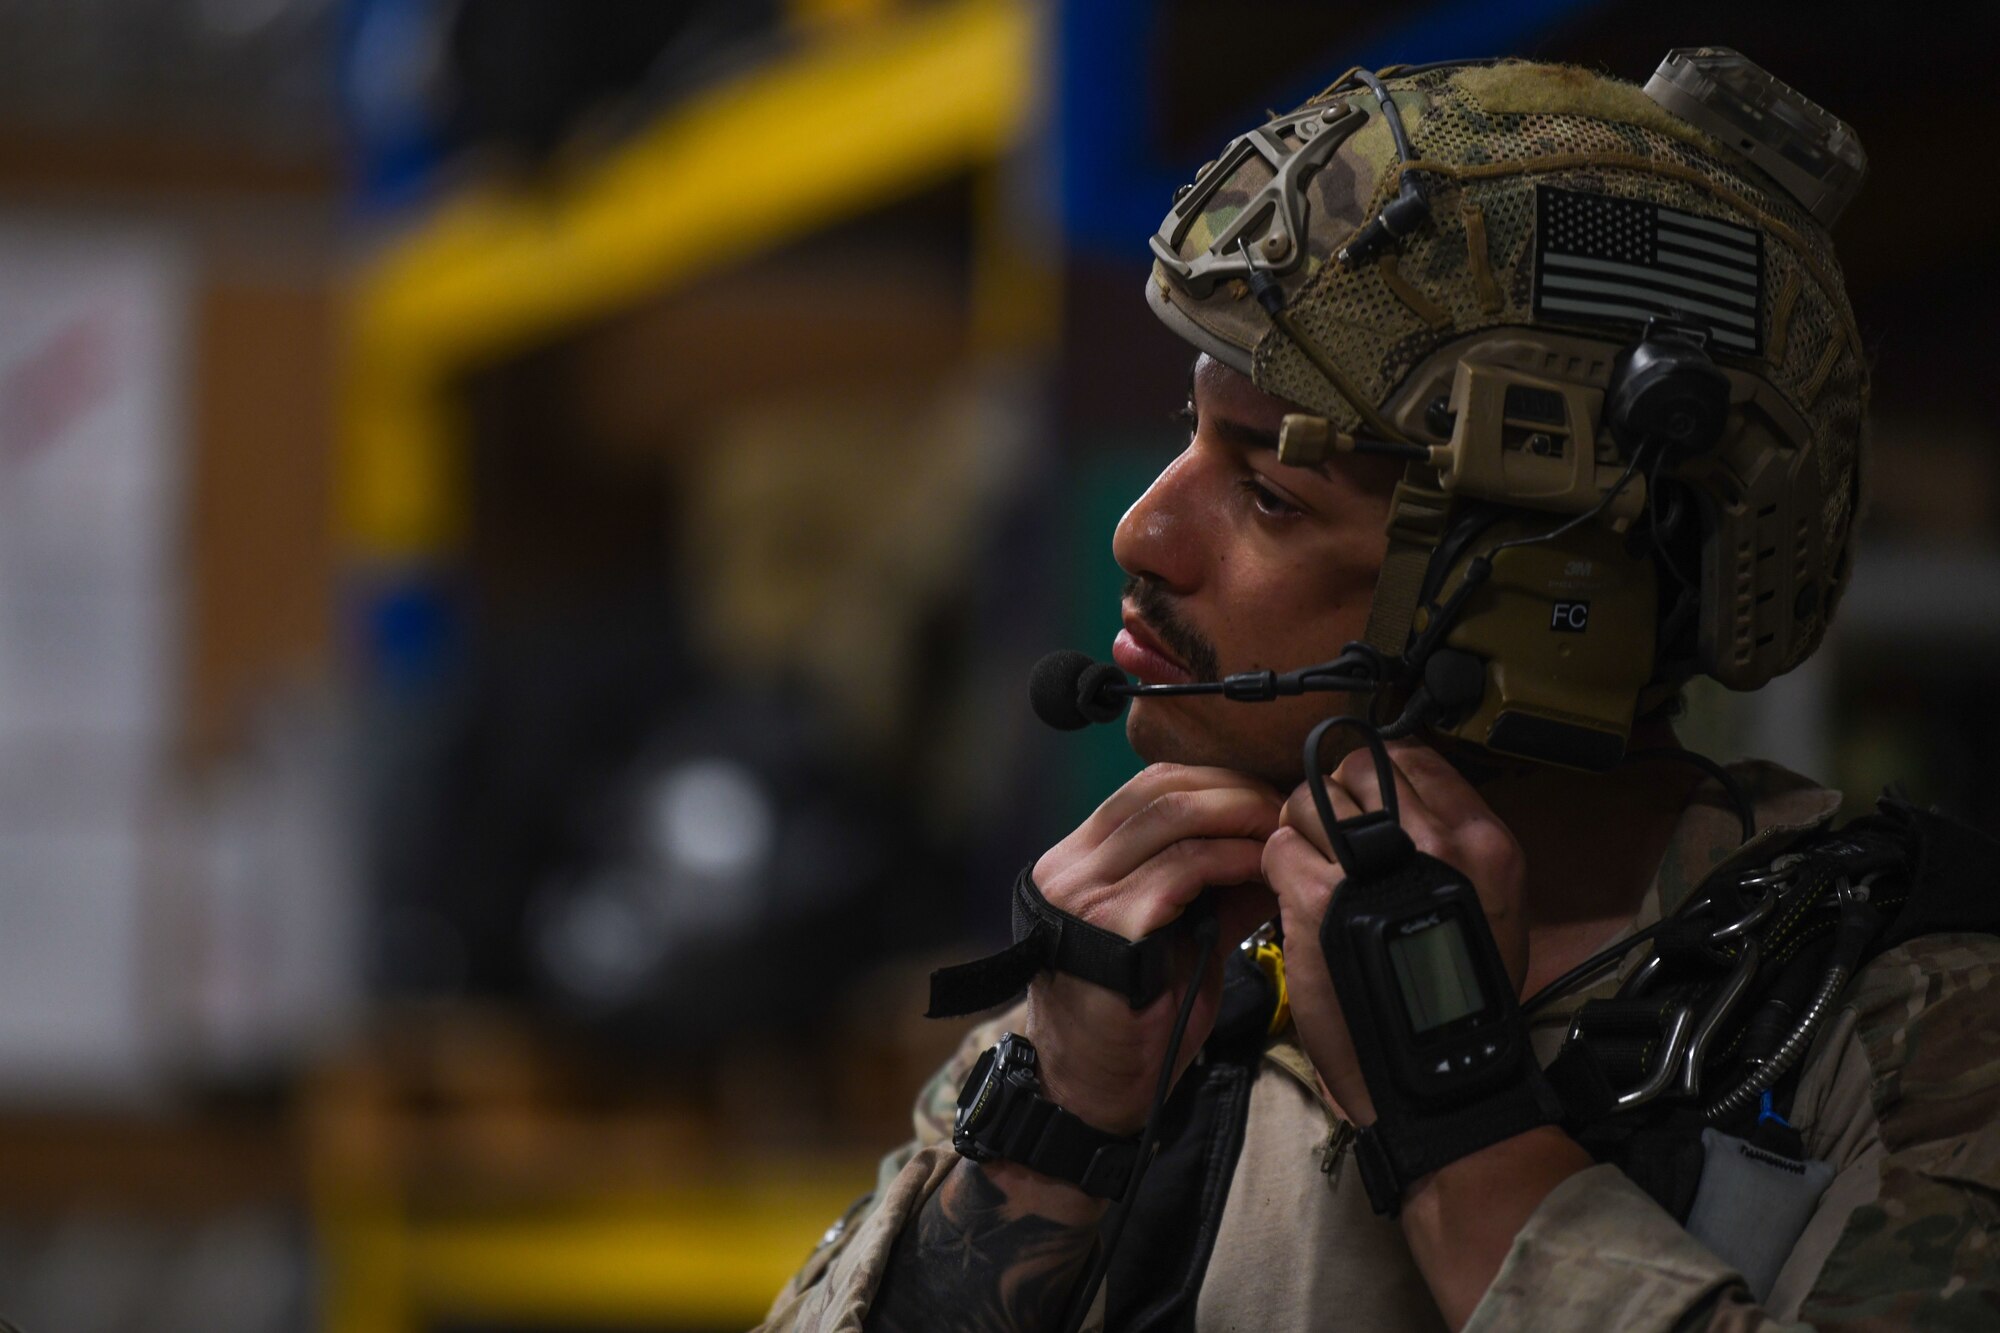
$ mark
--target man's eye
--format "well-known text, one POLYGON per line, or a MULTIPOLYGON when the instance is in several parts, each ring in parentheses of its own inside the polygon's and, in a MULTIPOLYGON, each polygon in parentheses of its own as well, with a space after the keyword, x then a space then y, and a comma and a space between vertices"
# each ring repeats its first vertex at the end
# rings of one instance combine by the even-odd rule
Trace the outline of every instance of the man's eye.
POLYGON ((1198 416, 1191 405, 1184 405, 1172 414, 1171 418, 1186 434, 1191 441, 1198 427, 1198 416))
POLYGON ((1300 509, 1263 484, 1254 473, 1240 479, 1241 485, 1255 507, 1268 517, 1288 517, 1302 513, 1300 509))

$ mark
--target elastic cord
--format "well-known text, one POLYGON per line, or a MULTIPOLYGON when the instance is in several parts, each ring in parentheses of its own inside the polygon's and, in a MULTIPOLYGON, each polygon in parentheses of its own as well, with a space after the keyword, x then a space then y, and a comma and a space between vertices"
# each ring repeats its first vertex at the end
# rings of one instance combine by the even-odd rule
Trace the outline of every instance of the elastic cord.
POLYGON ((1400 825, 1399 799, 1394 779, 1394 771, 1381 736, 1375 727, 1361 718, 1344 715, 1322 720, 1309 734, 1304 744, 1303 765, 1310 794, 1336 859, 1348 876, 1359 874, 1356 854, 1330 801, 1321 754, 1324 737, 1336 727, 1347 726, 1359 731, 1370 751, 1383 801, 1383 809, 1377 818, 1391 825, 1400 825))

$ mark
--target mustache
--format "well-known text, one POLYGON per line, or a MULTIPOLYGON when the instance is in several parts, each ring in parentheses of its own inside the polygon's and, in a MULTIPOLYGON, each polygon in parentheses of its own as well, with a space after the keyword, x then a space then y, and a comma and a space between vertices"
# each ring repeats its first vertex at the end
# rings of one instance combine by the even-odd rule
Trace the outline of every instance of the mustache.
POLYGON ((1142 576, 1130 575, 1125 582, 1122 596, 1132 604, 1139 618, 1186 666, 1196 681, 1210 683, 1220 679, 1218 654, 1212 644, 1183 620, 1179 614, 1176 599, 1156 582, 1142 576))

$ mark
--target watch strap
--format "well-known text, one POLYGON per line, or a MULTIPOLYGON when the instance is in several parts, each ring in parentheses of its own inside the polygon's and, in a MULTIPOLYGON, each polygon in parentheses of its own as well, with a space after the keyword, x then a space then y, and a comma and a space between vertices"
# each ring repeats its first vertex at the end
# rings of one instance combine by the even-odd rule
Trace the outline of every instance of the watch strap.
POLYGON ((1407 1191, 1419 1178, 1484 1148, 1543 1125, 1560 1123, 1563 1117, 1562 1103, 1539 1070, 1528 1070, 1521 1079, 1492 1094, 1442 1112, 1379 1120, 1356 1133, 1355 1158, 1373 1209, 1379 1215, 1396 1216, 1407 1191))
POLYGON ((1111 1199, 1123 1195, 1138 1157, 1138 1140, 1100 1131, 1058 1105, 1026 1089, 1016 1087, 1007 1103, 998 1108, 990 1132, 980 1134, 979 1148, 991 1158, 1007 1161, 1073 1184, 1096 1197, 1111 1199))
POLYGON ((955 1151, 977 1162, 1007 1161, 1073 1184, 1098 1198, 1122 1197, 1138 1161, 1139 1136, 1121 1137, 1098 1129, 1039 1094, 1038 1054, 1028 1039, 1009 1032, 982 1056, 959 1093, 959 1114, 952 1140, 955 1151))

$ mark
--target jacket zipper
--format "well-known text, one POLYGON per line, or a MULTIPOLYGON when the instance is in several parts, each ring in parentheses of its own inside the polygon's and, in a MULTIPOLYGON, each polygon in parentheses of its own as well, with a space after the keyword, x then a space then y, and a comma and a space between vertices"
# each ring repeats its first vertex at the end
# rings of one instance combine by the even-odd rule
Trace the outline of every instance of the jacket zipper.
POLYGON ((1349 1148, 1353 1141, 1356 1133, 1354 1126, 1344 1119, 1336 1119, 1328 1139, 1320 1153, 1320 1171, 1329 1177, 1330 1184, 1337 1188, 1349 1148))

